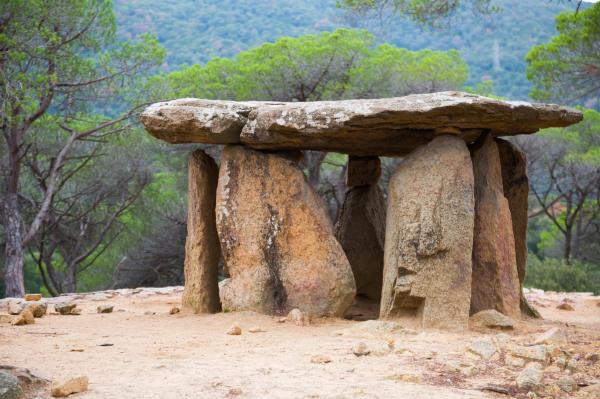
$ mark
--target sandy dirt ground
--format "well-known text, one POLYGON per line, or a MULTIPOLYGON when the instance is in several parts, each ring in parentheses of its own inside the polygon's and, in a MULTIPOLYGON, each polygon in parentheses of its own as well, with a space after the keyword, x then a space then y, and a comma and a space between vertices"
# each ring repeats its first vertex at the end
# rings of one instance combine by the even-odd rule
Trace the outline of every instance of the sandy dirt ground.
MULTIPOLYGON (((545 319, 522 321, 512 331, 474 330, 458 333, 410 328, 395 328, 391 330, 383 323, 327 318, 312 320, 309 326, 298 326, 291 322, 249 312, 197 315, 184 311, 169 315, 169 309, 180 304, 181 286, 161 289, 120 290, 50 299, 48 313, 31 325, 13 326, 6 315, 0 325, 0 364, 30 369, 33 374, 51 381, 86 375, 90 380, 89 391, 71 396, 77 398, 441 398, 487 398, 526 397, 527 391, 518 391, 514 380, 523 367, 507 365, 500 345, 531 345, 537 335, 557 325, 569 335, 568 350, 577 362, 576 370, 569 372, 549 368, 544 374, 544 388, 538 397, 565 397, 574 396, 560 390, 555 382, 565 373, 571 374, 580 386, 600 384, 600 364, 589 355, 600 352, 600 298, 589 295, 530 292, 528 296, 545 319), (473 341, 490 336, 498 345, 499 353, 487 361, 467 353, 466 349, 473 341), (51 302, 71 299, 83 310, 81 315, 61 316, 54 312, 51 302), (362 341, 372 354, 357 357, 352 350, 362 341), (114 304, 114 313, 98 314, 95 307, 102 304, 114 304), (225 333, 234 322, 240 325, 243 334, 234 337, 225 333), (566 298, 575 311, 558 310, 555 306, 566 298), (317 354, 331 361, 321 364, 310 362, 317 354), (467 364, 467 372, 454 370, 451 364, 467 364), (250 327, 258 327, 265 332, 250 333, 250 327), (498 393, 487 390, 492 385, 505 393, 498 393)), ((50 398, 49 384, 26 392, 29 398, 50 398)), ((354 318, 361 319, 360 309, 353 309, 354 318)))

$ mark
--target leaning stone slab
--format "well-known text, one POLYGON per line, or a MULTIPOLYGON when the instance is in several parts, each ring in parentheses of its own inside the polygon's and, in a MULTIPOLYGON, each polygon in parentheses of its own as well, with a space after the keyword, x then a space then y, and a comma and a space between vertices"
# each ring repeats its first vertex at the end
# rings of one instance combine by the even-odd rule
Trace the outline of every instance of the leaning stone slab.
POLYGON ((199 143, 222 144, 243 142, 252 148, 274 150, 314 150, 331 151, 360 155, 404 155, 442 134, 454 134, 471 143, 485 130, 496 136, 527 134, 533 133, 542 128, 567 126, 580 121, 582 116, 581 112, 553 105, 503 101, 460 92, 441 92, 393 98, 334 101, 282 103, 268 102, 239 102, 192 99, 184 99, 151 105, 142 113, 141 120, 148 131, 156 137, 172 143, 199 143))
POLYGON ((215 215, 216 194, 218 177, 218 167, 213 159, 201 150, 197 150, 189 157, 188 170, 188 223, 186 243, 184 272, 185 276, 185 286, 182 298, 183 305, 191 307, 196 313, 213 313, 221 310, 218 289, 218 267, 221 250, 216 228, 215 215))
POLYGON ((516 320, 520 319, 520 300, 521 292, 516 260, 515 247, 515 239, 512 226, 512 219, 508 201, 504 195, 498 146, 492 137, 488 135, 473 152, 473 165, 475 181, 475 220, 473 250, 473 262, 471 312, 473 314, 486 309, 494 309, 516 320))
POLYGON ((471 257, 473 237, 474 204, 473 191, 473 172, 469 152, 464 142, 455 136, 443 135, 412 153, 400 164, 390 180, 388 198, 383 285, 380 316, 384 318, 407 315, 415 315, 421 318, 424 327, 464 329, 468 326, 471 289, 471 257))
POLYGON ((333 228, 324 204, 307 182, 303 173, 291 156, 285 154, 265 153, 238 146, 226 146, 222 155, 217 193, 216 212, 217 228, 223 253, 231 278, 220 283, 220 296, 224 310, 251 310, 263 313, 284 315, 296 307, 309 315, 342 315, 352 303, 356 290, 351 268, 341 246, 335 238, 333 228))

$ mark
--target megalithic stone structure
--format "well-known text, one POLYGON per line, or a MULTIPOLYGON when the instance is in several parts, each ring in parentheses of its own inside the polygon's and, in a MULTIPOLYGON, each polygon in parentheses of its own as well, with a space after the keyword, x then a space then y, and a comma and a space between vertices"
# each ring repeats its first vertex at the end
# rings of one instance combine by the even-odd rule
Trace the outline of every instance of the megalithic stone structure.
POLYGON ((218 269, 219 259, 221 255, 220 244, 216 229, 215 214, 216 195, 218 176, 218 168, 214 160, 202 150, 196 150, 191 154, 188 164, 188 233, 186 241, 186 252, 184 269, 185 283, 182 299, 183 305, 192 308, 195 313, 214 313, 221 310, 218 289, 218 269))
POLYGON ((335 226, 335 235, 342 246, 350 263, 356 283, 357 293, 371 300, 377 300, 381 298, 385 233, 385 219, 386 205, 383 193, 379 187, 378 182, 381 172, 380 161, 378 157, 365 157, 349 156, 346 172, 346 185, 348 186, 338 220, 335 226))
POLYGON ((475 181, 475 219, 473 249, 473 273, 471 307, 471 314, 488 309, 494 309, 508 316, 518 319, 520 315, 520 284, 518 275, 512 219, 508 200, 504 195, 500 157, 497 144, 491 135, 487 134, 475 147, 473 151, 473 165, 475 181))
POLYGON ((540 128, 569 126, 582 120, 581 112, 555 105, 505 101, 459 92, 442 92, 394 98, 296 103, 182 99, 151 105, 139 117, 151 135, 171 143, 197 143, 226 145, 221 162, 217 191, 216 216, 206 210, 214 185, 215 165, 207 161, 191 164, 189 233, 186 257, 186 283, 184 301, 199 311, 217 310, 214 269, 216 253, 211 219, 216 218, 219 241, 231 278, 220 282, 220 299, 225 310, 249 309, 269 314, 283 314, 293 307, 318 315, 342 315, 351 304, 357 288, 359 293, 377 298, 376 287, 382 284, 380 317, 416 316, 425 327, 466 328, 469 312, 492 308, 514 317, 520 317, 519 302, 526 305, 520 291, 526 266, 526 176, 522 154, 497 137, 536 133, 540 128), (337 229, 338 242, 321 200, 308 184, 296 163, 298 150, 334 151, 350 155, 347 195, 337 229), (390 181, 385 230, 382 197, 376 183, 379 156, 405 157, 390 181), (383 268, 381 272, 381 243, 384 239, 383 268), (466 146, 473 147, 471 160, 466 146))
POLYGON ((452 136, 441 136, 408 155, 395 171, 389 184, 385 250, 385 261, 380 316, 386 318, 397 316, 414 315, 420 319, 424 327, 461 329, 465 328, 468 322, 471 293, 471 259, 474 213, 473 175, 469 151, 463 140, 452 136))

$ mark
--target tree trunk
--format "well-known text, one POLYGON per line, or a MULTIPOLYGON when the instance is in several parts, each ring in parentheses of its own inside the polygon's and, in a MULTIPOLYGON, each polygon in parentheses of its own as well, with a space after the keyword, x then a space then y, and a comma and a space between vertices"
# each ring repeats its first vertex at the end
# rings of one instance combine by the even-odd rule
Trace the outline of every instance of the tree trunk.
POLYGON ((317 190, 320 182, 320 169, 321 165, 327 154, 326 152, 314 151, 305 151, 305 164, 308 170, 308 180, 311 185, 313 189, 317 190))
POLYGON ((24 260, 24 251, 22 245, 22 218, 19 210, 17 193, 11 192, 6 194, 4 205, 5 252, 5 295, 8 297, 23 297, 25 293, 23 272, 24 260))
POLYGON ((572 226, 566 226, 565 236, 564 251, 564 252, 563 256, 566 263, 569 264, 571 263, 572 241, 572 226))
POLYGON ((76 291, 76 282, 77 268, 77 264, 72 264, 68 263, 67 270, 67 275, 66 290, 64 290, 68 293, 75 293, 76 291))

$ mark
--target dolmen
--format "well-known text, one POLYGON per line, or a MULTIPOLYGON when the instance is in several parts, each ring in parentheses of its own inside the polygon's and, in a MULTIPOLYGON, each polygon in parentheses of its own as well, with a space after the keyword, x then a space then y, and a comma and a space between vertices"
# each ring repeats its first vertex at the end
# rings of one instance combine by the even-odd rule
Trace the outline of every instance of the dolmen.
POLYGON ((415 317, 424 327, 465 329, 470 315, 484 309, 494 309, 516 319, 529 309, 521 293, 525 275, 528 183, 525 157, 511 142, 501 137, 535 133, 541 128, 569 126, 582 120, 581 112, 553 105, 503 101, 455 91, 381 99, 310 102, 240 102, 194 99, 180 99, 151 105, 140 115, 147 132, 169 143, 195 143, 224 145, 218 163, 201 149, 193 152, 189 159, 189 207, 183 303, 197 312, 250 310, 278 316, 296 308, 313 315, 343 316, 358 294, 380 302, 380 318, 415 317), (349 154, 346 170, 347 193, 337 221, 333 225, 323 201, 307 181, 300 165, 303 149, 349 154), (403 158, 390 178, 386 199, 378 184, 381 173, 380 156, 403 158), (230 277, 218 282, 219 259, 223 259, 230 277))

